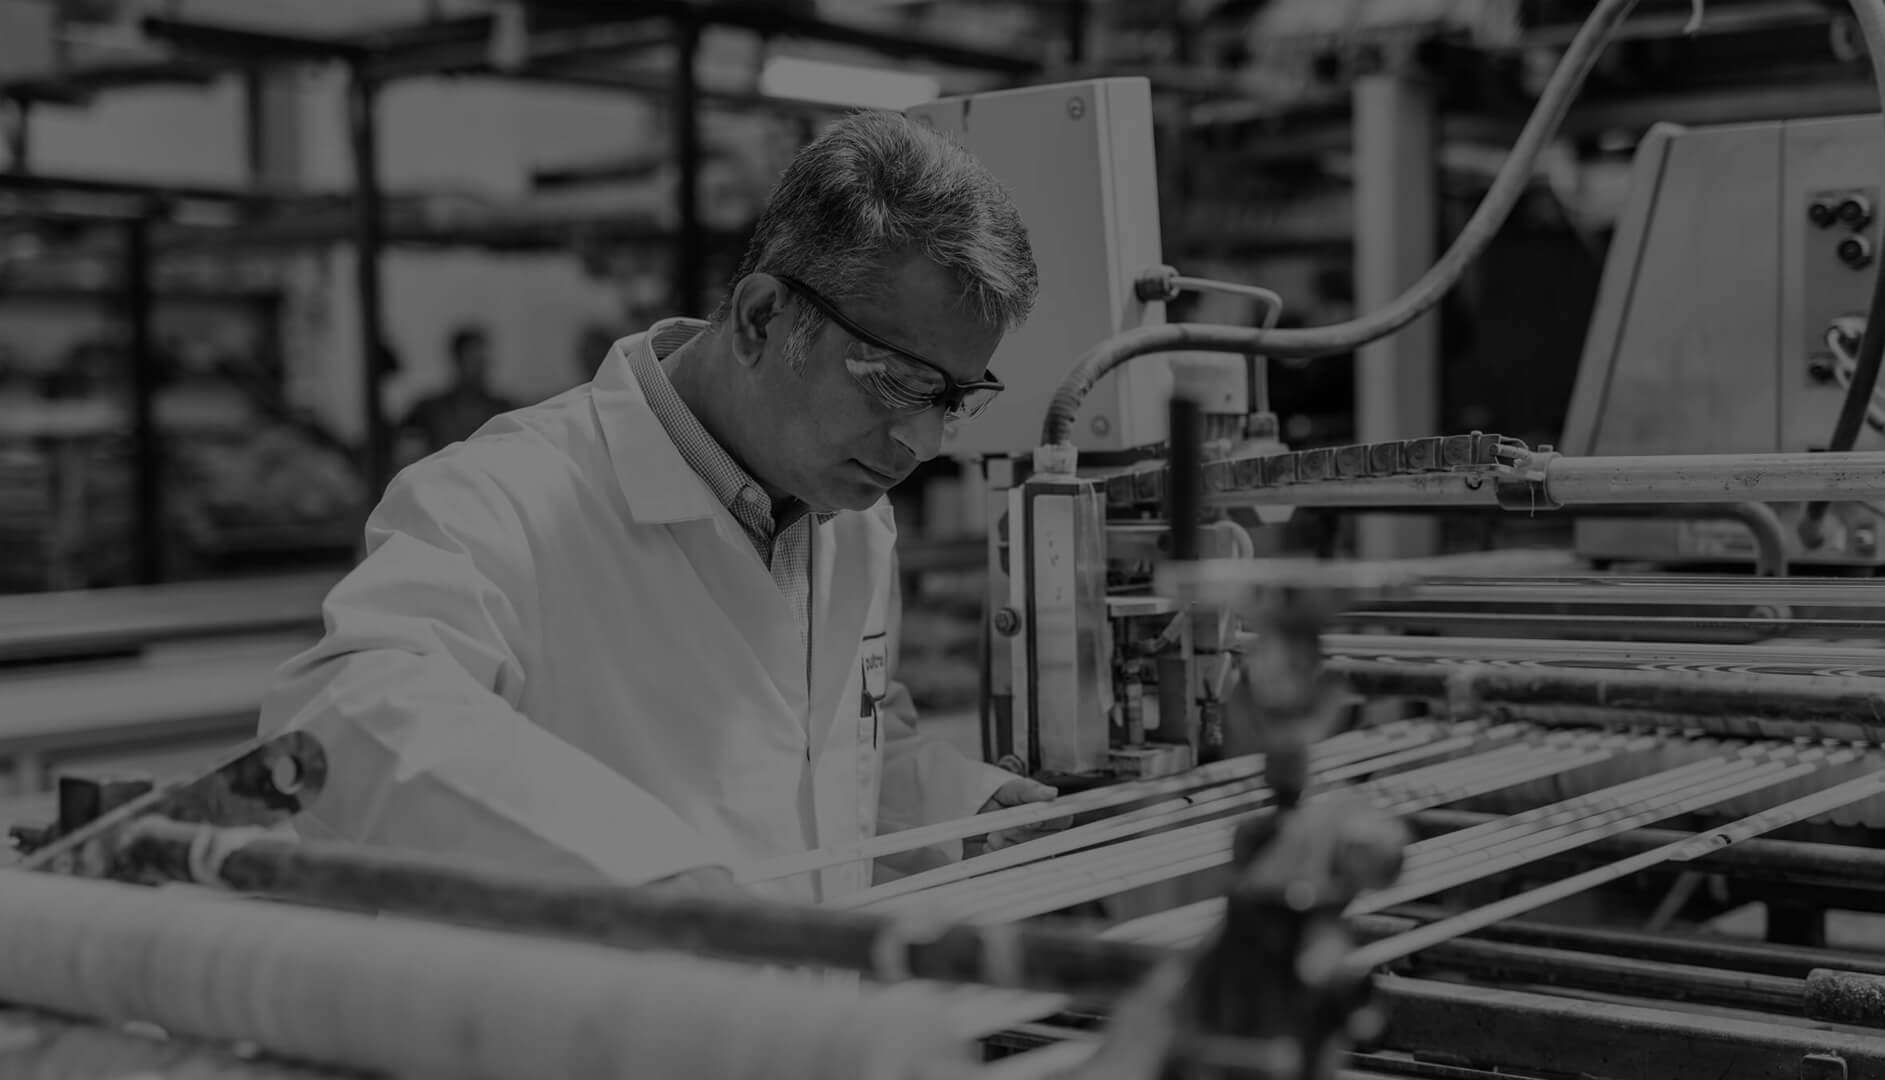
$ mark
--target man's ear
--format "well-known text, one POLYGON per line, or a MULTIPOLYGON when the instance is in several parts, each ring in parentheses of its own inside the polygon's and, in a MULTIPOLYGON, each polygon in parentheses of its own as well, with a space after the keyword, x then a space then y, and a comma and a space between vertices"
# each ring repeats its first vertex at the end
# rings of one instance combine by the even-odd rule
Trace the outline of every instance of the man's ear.
POLYGON ((742 279, 734 288, 729 322, 733 353, 738 363, 746 367, 756 366, 765 355, 768 345, 776 342, 782 344, 785 331, 789 323, 782 318, 787 297, 785 288, 777 279, 765 274, 753 274, 742 279))

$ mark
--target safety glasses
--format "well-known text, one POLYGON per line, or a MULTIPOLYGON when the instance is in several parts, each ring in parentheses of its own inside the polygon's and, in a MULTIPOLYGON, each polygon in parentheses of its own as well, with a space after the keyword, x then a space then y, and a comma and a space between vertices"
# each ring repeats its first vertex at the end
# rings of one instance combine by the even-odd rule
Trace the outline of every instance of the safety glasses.
POLYGON ((1005 387, 991 372, 985 372, 982 378, 965 382, 958 381, 945 371, 880 338, 852 322, 827 299, 802 282, 784 275, 774 275, 864 348, 847 350, 845 361, 851 375, 890 410, 897 412, 922 412, 941 405, 949 422, 966 420, 980 413, 1005 387))

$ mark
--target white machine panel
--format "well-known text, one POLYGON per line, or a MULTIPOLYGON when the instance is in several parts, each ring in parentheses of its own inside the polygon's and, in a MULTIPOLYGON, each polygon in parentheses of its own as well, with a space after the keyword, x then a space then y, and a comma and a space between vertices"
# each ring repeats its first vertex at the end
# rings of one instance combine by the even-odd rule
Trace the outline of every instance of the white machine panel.
MULTIPOLYGON (((1119 331, 1164 323, 1164 304, 1138 301, 1133 284, 1141 272, 1162 262, 1150 83, 1146 79, 1120 77, 949 98, 910 109, 909 114, 955 136, 1006 185, 1026 223, 1041 278, 1039 299, 1030 323, 1006 339, 990 366, 1009 387, 981 416, 951 433, 944 452, 963 458, 1028 452, 1038 444, 1044 411, 1061 381, 1088 349, 1119 331)), ((1159 442, 1165 437, 1165 405, 1172 385, 1169 366, 1161 356, 1139 358, 1100 382, 1087 397, 1073 437, 1082 450, 1113 450, 1159 442)))

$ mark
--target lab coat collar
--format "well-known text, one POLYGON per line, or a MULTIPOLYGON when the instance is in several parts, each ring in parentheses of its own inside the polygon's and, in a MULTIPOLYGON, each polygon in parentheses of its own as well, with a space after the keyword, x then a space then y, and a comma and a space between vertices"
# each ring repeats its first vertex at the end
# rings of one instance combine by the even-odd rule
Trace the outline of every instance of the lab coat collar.
POLYGON ((616 341, 591 384, 593 405, 618 483, 632 516, 641 523, 660 524, 715 518, 723 509, 703 479, 691 468, 652 409, 628 359, 631 349, 652 350, 655 336, 677 328, 704 329, 707 324, 699 319, 666 319, 646 331, 616 341))

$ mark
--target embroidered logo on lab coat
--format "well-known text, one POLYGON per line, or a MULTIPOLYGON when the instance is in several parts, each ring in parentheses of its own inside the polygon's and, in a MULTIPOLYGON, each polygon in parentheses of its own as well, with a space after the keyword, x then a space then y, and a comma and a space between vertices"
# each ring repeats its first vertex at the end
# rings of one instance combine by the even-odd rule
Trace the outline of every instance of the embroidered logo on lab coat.
POLYGON ((863 690, 872 700, 881 701, 887 693, 887 674, 888 658, 887 635, 880 633, 863 639, 860 645, 863 690))

